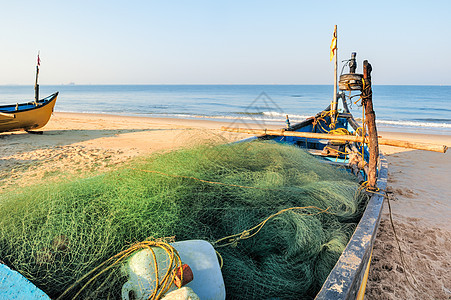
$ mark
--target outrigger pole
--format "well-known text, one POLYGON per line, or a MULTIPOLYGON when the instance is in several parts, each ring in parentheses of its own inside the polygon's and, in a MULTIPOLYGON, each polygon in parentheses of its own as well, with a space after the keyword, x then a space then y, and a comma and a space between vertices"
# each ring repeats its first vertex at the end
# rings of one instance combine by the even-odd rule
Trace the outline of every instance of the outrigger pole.
POLYGON ((40 52, 38 51, 37 61, 36 70, 35 87, 35 102, 37 103, 39 99, 39 87, 38 80, 39 70, 40 62, 40 58, 39 56, 40 52))

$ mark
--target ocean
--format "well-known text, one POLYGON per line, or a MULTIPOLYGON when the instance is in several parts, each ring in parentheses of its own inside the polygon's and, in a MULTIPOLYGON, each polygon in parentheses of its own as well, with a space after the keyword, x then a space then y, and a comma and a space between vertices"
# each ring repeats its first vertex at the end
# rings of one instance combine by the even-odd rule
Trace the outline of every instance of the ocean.
MULTIPOLYGON (((119 115, 201 119, 236 122, 262 122, 284 126, 287 114, 292 123, 299 122, 325 108, 330 103, 333 93, 333 85, 53 85, 40 85, 40 96, 44 97, 56 91, 60 92, 55 108, 56 112, 102 113, 119 115)), ((448 105, 451 101, 451 86, 413 86, 373 85, 373 103, 379 130, 392 131, 451 135, 451 109, 448 105)), ((34 96, 34 86, 0 86, 0 105, 31 101, 34 96)), ((356 96, 350 101, 353 114, 358 119, 362 114, 361 106, 353 103, 360 97, 356 96)))

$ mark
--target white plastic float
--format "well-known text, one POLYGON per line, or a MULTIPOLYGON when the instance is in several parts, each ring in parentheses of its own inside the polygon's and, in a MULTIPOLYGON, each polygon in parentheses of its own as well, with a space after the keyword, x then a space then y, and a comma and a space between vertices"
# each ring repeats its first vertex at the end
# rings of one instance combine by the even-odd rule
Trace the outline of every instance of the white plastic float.
MULTIPOLYGON (((193 274, 193 280, 184 286, 191 289, 202 300, 225 300, 225 286, 215 250, 211 244, 203 240, 189 240, 180 242, 170 243, 177 251, 183 263, 189 265, 193 274)), ((132 293, 135 299, 147 299, 152 293, 155 286, 155 274, 154 263, 151 251, 147 249, 143 249, 132 255, 126 264, 123 268, 123 272, 128 275, 128 281, 122 286, 122 300, 129 300, 132 293)), ((158 265, 158 273, 160 278, 166 273, 169 265, 169 257, 163 249, 157 247, 153 248, 158 265)), ((195 299, 190 290, 177 293, 186 293, 189 297, 177 299, 195 299)), ((174 284, 166 294, 168 298, 177 288, 174 284)))

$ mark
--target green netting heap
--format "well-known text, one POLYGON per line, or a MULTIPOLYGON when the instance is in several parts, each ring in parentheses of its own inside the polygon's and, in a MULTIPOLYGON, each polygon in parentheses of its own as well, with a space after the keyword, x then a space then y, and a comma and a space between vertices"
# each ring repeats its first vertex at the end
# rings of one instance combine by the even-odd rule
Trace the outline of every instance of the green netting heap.
MULTIPOLYGON (((239 241, 236 247, 216 248, 224 259, 223 273, 228 299, 272 298, 293 299, 314 297, 344 249, 362 212, 366 197, 358 192, 359 185, 354 177, 345 171, 321 162, 299 148, 267 142, 253 142, 218 146, 199 146, 188 149, 150 156, 108 173, 59 183, 41 184, 19 191, 6 193, 0 196, 0 259, 17 270, 52 297, 57 297, 78 279, 110 257, 138 241, 174 236, 177 241, 192 239, 204 239, 211 242, 253 227, 274 213, 289 207, 315 206, 330 212, 313 215, 317 210, 290 210, 269 220, 259 233, 250 239, 239 241)), ((120 271, 116 270, 85 291, 83 298, 119 298, 123 280, 120 271)))

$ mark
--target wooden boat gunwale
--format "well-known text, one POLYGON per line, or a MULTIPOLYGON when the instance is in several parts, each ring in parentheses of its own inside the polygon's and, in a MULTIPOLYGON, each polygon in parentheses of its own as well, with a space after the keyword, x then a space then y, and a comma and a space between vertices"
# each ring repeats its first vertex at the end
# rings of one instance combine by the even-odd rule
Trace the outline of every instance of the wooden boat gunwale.
POLYGON ((58 96, 59 92, 56 92, 48 96, 37 101, 37 104, 41 104, 36 106, 28 108, 15 110, 15 107, 17 106, 20 108, 21 105, 26 105, 28 106, 35 103, 34 101, 25 102, 21 103, 13 104, 1 105, 0 108, 0 112, 10 114, 16 114, 22 112, 24 112, 37 109, 37 108, 41 108, 51 103, 58 96), (4 110, 4 108, 8 108, 10 107, 14 109, 14 110, 4 110))
POLYGON ((378 175, 377 185, 380 191, 372 195, 368 202, 365 210, 352 236, 345 249, 320 290, 315 299, 363 299, 365 291, 367 278, 371 261, 373 247, 381 217, 387 183, 388 173, 388 163, 385 157, 380 153, 378 163, 378 175))

